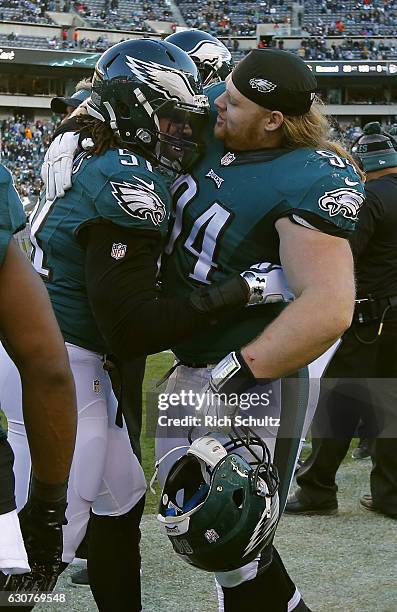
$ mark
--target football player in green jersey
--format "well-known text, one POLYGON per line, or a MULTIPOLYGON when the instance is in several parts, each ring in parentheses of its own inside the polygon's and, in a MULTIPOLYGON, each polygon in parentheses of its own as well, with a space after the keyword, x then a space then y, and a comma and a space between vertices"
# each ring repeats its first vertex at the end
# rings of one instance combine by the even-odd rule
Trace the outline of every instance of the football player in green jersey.
MULTIPOLYGON (((4 427, 4 422, 0 420, 0 570, 9 576, 4 589, 11 591, 27 590, 50 591, 54 586, 59 572, 62 550, 62 526, 65 520, 67 480, 72 459, 76 430, 76 405, 73 381, 63 340, 43 284, 13 239, 13 235, 26 225, 26 217, 9 172, 0 164, 0 336, 17 367, 23 388, 23 410, 33 467, 29 499, 19 515, 27 556, 25 551, 17 516, 14 494, 13 456, 4 427)), ((7 386, 8 382, 1 370, 1 386, 7 386)), ((2 407, 7 413, 7 402, 2 407)))
POLYGON ((272 545, 278 511, 283 509, 294 468, 307 410, 307 388, 304 367, 327 349, 350 325, 354 304, 353 260, 346 238, 353 229, 364 198, 360 175, 345 150, 327 139, 328 124, 314 102, 316 81, 303 61, 287 51, 254 50, 242 61, 223 84, 207 90, 215 111, 212 122, 215 138, 192 173, 179 177, 173 187, 175 201, 174 222, 163 262, 163 289, 166 295, 181 295, 201 285, 206 286, 253 260, 269 267, 281 264, 296 298, 291 304, 267 304, 228 316, 197 339, 176 343, 173 349, 179 362, 161 402, 172 392, 173 401, 160 425, 157 445, 160 479, 165 480, 159 517, 177 553, 193 565, 216 573, 221 611, 239 612, 248 605, 276 612, 308 609, 272 545), (231 437, 206 435, 189 446, 176 419, 195 414, 204 434, 218 429, 229 418, 232 428, 231 437), (233 453, 244 447, 244 461, 233 453), (259 442, 265 440, 270 458, 259 442), (181 406, 173 405, 179 393, 181 406), (205 406, 197 414, 197 405, 205 406))
POLYGON ((244 306, 253 298, 255 302, 267 287, 260 273, 251 272, 246 279, 238 274, 216 286, 200 288, 181 298, 158 299, 156 287, 158 260, 166 232, 170 206, 169 175, 160 173, 159 166, 170 172, 189 167, 201 153, 200 140, 202 119, 206 119, 208 102, 202 91, 197 69, 188 55, 172 44, 150 40, 133 40, 116 45, 103 54, 97 65, 86 116, 79 119, 80 126, 94 144, 89 152, 83 151, 74 160, 73 185, 64 198, 52 199, 42 198, 31 218, 32 258, 36 269, 44 278, 66 343, 76 384, 79 416, 77 441, 69 487, 67 525, 64 530, 64 562, 71 562, 84 533, 91 507, 93 512, 90 536, 88 567, 91 587, 99 609, 140 609, 139 568, 139 525, 145 490, 143 471, 131 449, 125 429, 115 426, 116 401, 111 391, 109 378, 103 368, 103 359, 109 348, 121 362, 169 347, 175 338, 181 339, 216 321, 224 311, 244 306), (110 561, 114 571, 112 589, 108 589, 107 570, 110 561))
MULTIPOLYGON (((176 206, 163 283, 169 294, 190 292, 193 286, 204 286, 255 257, 262 269, 271 270, 282 261, 288 270, 299 296, 293 309, 280 314, 280 305, 268 305, 227 319, 194 343, 184 343, 175 348, 176 355, 186 361, 177 368, 169 384, 176 390, 200 390, 210 376, 213 362, 254 339, 268 323, 275 321, 249 350, 258 352, 253 369, 256 378, 276 377, 295 370, 325 350, 346 326, 353 295, 350 255, 343 237, 353 229, 357 210, 362 202, 362 185, 345 151, 327 139, 327 123, 311 104, 314 97, 315 81, 290 53, 266 51, 269 65, 254 68, 245 61, 236 75, 238 82, 228 83, 228 93, 218 100, 219 110, 217 133, 226 144, 218 143, 198 167, 199 178, 179 177, 173 188, 176 206), (256 369, 262 367, 264 346, 266 359, 264 371, 256 369), (268 333, 275 328, 278 334, 268 333)), ((235 572, 218 572, 221 597, 227 610, 241 610, 245 603, 245 591, 252 600, 266 600, 269 610, 306 609, 275 551, 270 546, 257 563, 249 563, 235 572)), ((305 412, 305 402, 297 401, 295 391, 289 403, 285 397, 282 407, 284 427, 275 444, 274 433, 268 441, 281 475, 280 498, 283 506, 293 469, 305 412), (295 404, 302 408, 297 414, 295 404)), ((275 512, 273 508, 269 516, 270 520, 246 525, 235 547, 219 558, 236 568, 236 552, 243 542, 255 554, 272 535, 275 512)), ((178 439, 158 443, 159 457, 169 458, 160 465, 163 480, 177 456, 178 439)), ((253 384, 252 375, 235 352, 227 361, 227 372, 244 371, 253 384)), ((207 532, 207 568, 214 567, 213 552, 219 535, 210 528, 207 532)), ((193 562, 194 556, 185 534, 178 550, 193 562)), ((207 92, 213 99, 225 90, 221 83, 207 92)), ((266 488, 275 496, 275 487, 265 479, 266 488)), ((184 472, 180 470, 179 491, 183 484, 184 472)), ((203 513, 211 520, 206 502, 203 513)))

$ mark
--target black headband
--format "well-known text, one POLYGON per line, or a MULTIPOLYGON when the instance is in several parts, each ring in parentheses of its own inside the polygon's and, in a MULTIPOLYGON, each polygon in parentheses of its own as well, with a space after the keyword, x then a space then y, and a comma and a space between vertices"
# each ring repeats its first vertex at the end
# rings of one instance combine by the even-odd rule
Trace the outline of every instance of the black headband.
POLYGON ((309 111, 314 98, 317 83, 315 78, 303 60, 290 52, 271 49, 257 49, 252 51, 237 65, 232 74, 232 81, 241 94, 262 107, 272 110, 278 110, 287 115, 295 116, 304 114, 309 111))

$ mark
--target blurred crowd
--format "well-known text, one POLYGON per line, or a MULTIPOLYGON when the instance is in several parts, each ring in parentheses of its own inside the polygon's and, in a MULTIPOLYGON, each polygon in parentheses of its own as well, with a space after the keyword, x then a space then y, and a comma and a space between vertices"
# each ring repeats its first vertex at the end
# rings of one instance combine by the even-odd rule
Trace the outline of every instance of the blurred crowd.
POLYGON ((78 0, 74 3, 74 9, 79 15, 85 19, 86 23, 89 27, 94 27, 112 29, 121 29, 135 31, 150 31, 151 29, 145 20, 174 21, 175 18, 166 0, 159 0, 148 2, 140 2, 132 0, 129 5, 125 1, 120 7, 119 0, 104 0, 103 6, 100 11, 97 4, 91 4, 89 0, 85 2, 78 0))
POLYGON ((0 121, 1 151, 1 162, 12 172, 16 187, 20 195, 26 202, 26 197, 30 200, 35 199, 39 194, 42 186, 40 176, 40 171, 45 152, 50 143, 54 131, 58 123, 58 119, 43 121, 27 121, 24 116, 17 115, 0 121))
POLYGON ((217 36, 235 35, 240 36, 253 36, 256 32, 256 24, 261 23, 275 23, 281 20, 288 20, 289 4, 283 0, 278 0, 270 2, 254 2, 250 1, 242 2, 235 0, 218 0, 212 1, 202 0, 192 3, 186 0, 178 0, 179 7, 188 26, 205 30, 217 36), (285 17, 279 17, 285 12, 285 17))
MULTIPOLYGON (((347 37, 341 44, 328 40, 322 36, 304 37, 294 49, 287 48, 307 61, 351 61, 358 60, 381 61, 396 59, 397 55, 397 45, 394 40, 387 41, 370 37, 363 40, 357 40, 347 37)), ((95 39, 84 37, 80 38, 76 29, 72 37, 55 36, 48 38, 39 37, 27 39, 12 33, 4 37, 0 34, 0 44, 6 45, 10 42, 14 46, 45 48, 56 50, 73 50, 87 52, 103 52, 113 44, 105 34, 101 34, 95 39)), ((240 47, 239 40, 229 33, 228 38, 223 40, 224 44, 233 52, 238 51, 240 47)), ((284 39, 278 37, 273 39, 273 45, 284 50, 284 39)), ((250 51, 250 49, 241 50, 241 56, 250 51)), ((125 40, 124 36, 118 42, 125 40)))
MULTIPOLYGON (((260 23, 283 24, 292 24, 294 11, 302 32, 307 36, 358 35, 364 36, 393 35, 397 34, 397 0, 299 0, 293 4, 284 0, 264 0, 257 2, 250 0, 197 0, 193 3, 189 0, 175 0, 187 26, 206 30, 217 36, 253 36, 256 32, 256 25, 260 23)), ((33 23, 52 23, 46 11, 55 11, 74 12, 85 20, 87 26, 97 28, 134 30, 144 32, 152 30, 147 22, 157 20, 178 23, 178 15, 173 13, 171 5, 165 0, 154 0, 143 2, 135 0, 47 0, 0 0, 0 21, 25 21, 33 23)))
MULTIPOLYGON (((59 119, 55 118, 45 121, 29 121, 24 116, 17 115, 0 121, 1 153, 1 162, 12 172, 17 190, 26 203, 28 198, 31 202, 39 195, 42 186, 40 175, 40 170, 46 150, 50 143, 54 131, 59 123, 59 119)), ((352 144, 362 134, 362 129, 358 123, 351 123, 341 126, 335 120, 331 136, 336 140, 342 140, 348 150, 352 144)), ((387 130, 392 126, 388 125, 384 127, 387 130)))
POLYGON ((364 40, 355 40, 348 38, 341 44, 332 43, 327 45, 325 38, 321 37, 303 38, 300 46, 296 51, 304 60, 319 60, 317 61, 330 60, 334 61, 343 60, 374 60, 372 61, 386 60, 397 52, 396 45, 392 42, 387 43, 369 38, 364 40))
POLYGON ((50 7, 55 4, 54 0, 37 0, 33 1, 29 0, 0 0, 0 21, 14 21, 34 23, 39 23, 48 24, 53 22, 45 15, 46 11, 55 9, 50 7))

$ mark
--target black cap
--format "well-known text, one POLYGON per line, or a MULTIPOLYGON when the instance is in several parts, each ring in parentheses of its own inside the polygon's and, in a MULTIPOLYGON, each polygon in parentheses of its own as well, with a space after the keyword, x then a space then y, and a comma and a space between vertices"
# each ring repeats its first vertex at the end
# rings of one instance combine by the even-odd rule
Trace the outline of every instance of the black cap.
POLYGON ((364 171, 369 172, 391 167, 397 167, 397 157, 396 144, 393 138, 388 134, 384 132, 379 122, 370 122, 363 127, 364 134, 353 144, 352 149, 353 156, 360 161, 364 171))
POLYGON ((51 110, 55 113, 63 114, 67 112, 67 106, 71 106, 76 109, 82 102, 90 96, 91 92, 85 89, 83 89, 76 92, 70 97, 56 97, 52 99, 50 104, 51 110))
POLYGON ((254 49, 237 65, 232 74, 232 81, 236 88, 245 96, 262 107, 272 110, 278 110, 287 115, 295 116, 302 115, 309 111, 315 96, 315 91, 317 87, 317 82, 311 71, 302 59, 290 52, 272 49, 254 49))

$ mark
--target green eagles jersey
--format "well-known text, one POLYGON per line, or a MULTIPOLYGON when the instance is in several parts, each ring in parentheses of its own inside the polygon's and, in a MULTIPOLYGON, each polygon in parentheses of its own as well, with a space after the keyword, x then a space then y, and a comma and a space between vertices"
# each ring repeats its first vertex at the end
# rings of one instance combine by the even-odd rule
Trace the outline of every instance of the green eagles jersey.
MULTIPOLYGON (((106 347, 95 322, 87 297, 85 283, 85 251, 78 238, 79 230, 90 223, 108 222, 128 228, 151 230, 166 235, 170 205, 170 198, 164 178, 153 170, 151 164, 144 159, 124 149, 112 149, 100 156, 92 156, 84 152, 76 157, 73 170, 73 187, 62 198, 49 202, 42 198, 40 204, 33 212, 31 221, 32 235, 32 262, 45 281, 59 325, 66 341, 97 352, 106 352, 106 347)), ((124 257, 126 247, 122 243, 113 245, 110 255, 116 259, 124 257)))
POLYGON ((0 266, 3 263, 10 239, 17 232, 24 228, 26 224, 26 216, 24 212, 22 204, 16 191, 13 182, 10 172, 0 163, 0 266))
MULTIPOLYGON (((256 264, 267 263, 280 264, 278 234, 274 226, 276 219, 287 216, 303 225, 340 236, 347 236, 354 228, 358 211, 364 200, 362 183, 352 164, 329 151, 318 151, 310 149, 255 151, 243 153, 225 151, 222 142, 212 139, 207 155, 191 175, 182 176, 173 184, 174 220, 163 263, 162 275, 164 292, 168 295, 179 295, 190 292, 195 287, 221 280, 233 273, 243 271, 256 264)), ((215 363, 231 351, 241 347, 256 337, 281 311, 283 304, 270 304, 247 308, 232 317, 224 318, 223 323, 173 348, 177 357, 188 363, 215 363)), ((216 85, 218 96, 221 88, 216 85)))

